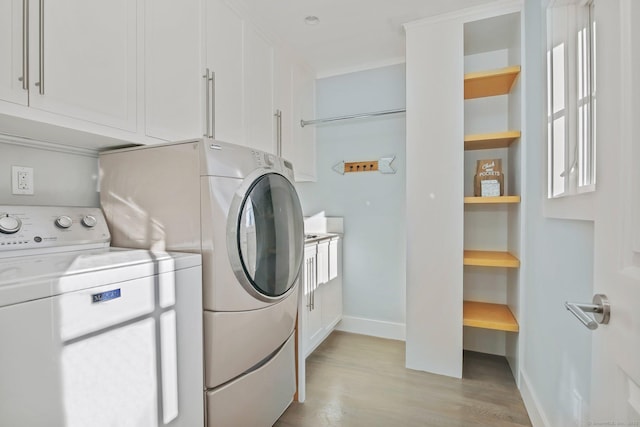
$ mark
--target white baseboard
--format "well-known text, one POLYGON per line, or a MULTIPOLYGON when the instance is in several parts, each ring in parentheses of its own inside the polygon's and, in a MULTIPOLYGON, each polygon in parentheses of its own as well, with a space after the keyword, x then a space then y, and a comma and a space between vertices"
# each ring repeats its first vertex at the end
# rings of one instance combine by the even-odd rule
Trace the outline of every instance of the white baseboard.
POLYGON ((525 371, 521 371, 520 392, 533 427, 552 427, 542 408, 535 392, 530 386, 530 381, 528 376, 525 371))
POLYGON ((405 341, 406 339, 406 325, 403 323, 398 323, 348 316, 343 316, 341 320, 336 327, 336 330, 390 339, 405 341))

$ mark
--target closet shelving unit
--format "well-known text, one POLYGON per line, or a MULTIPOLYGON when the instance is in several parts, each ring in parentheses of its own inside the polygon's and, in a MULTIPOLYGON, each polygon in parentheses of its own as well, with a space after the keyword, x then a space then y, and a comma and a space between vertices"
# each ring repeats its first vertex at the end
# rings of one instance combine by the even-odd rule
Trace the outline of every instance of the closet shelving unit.
POLYGON ((464 376, 465 350, 505 357, 517 383, 521 378, 520 362, 524 354, 526 279, 526 247, 524 243, 527 200, 524 192, 526 188, 526 105, 524 7, 522 0, 501 0, 405 24, 407 47, 407 141, 407 224, 412 236, 428 236, 429 240, 408 238, 407 244, 407 325, 438 325, 437 328, 406 328, 406 367, 458 378, 464 376), (474 178, 478 160, 502 159, 505 197, 474 197, 474 178), (424 302, 437 300, 444 310, 424 310, 424 302), (425 159, 436 160, 425 168, 425 159), (443 242, 434 246, 433 241, 443 242))
MULTIPOLYGON (((520 72, 520 66, 512 66, 495 70, 469 73, 464 76, 464 100, 504 95, 510 93, 520 72)), ((465 300, 463 304, 463 325, 469 327, 511 332, 519 332, 519 326, 515 317, 507 305, 465 300)), ((495 251, 465 250, 463 260, 464 266, 475 266, 485 268, 520 268, 520 262, 514 255, 505 251, 495 251)), ((499 132, 466 135, 464 139, 464 151, 485 150, 510 147, 513 142, 520 138, 521 133, 518 129, 499 132)), ((517 204, 521 201, 520 196, 516 195, 495 197, 464 197, 465 206, 474 205, 517 204)))
POLYGON ((519 332, 519 326, 513 315, 507 306, 499 304, 469 301, 464 301, 463 309, 464 313, 463 325, 465 326, 502 331, 519 332))
POLYGON ((520 267, 520 261, 508 252, 498 251, 487 251, 465 250, 463 260, 464 265, 471 266, 493 267, 516 268, 520 267))
POLYGON ((501 204, 520 203, 520 196, 507 196, 485 197, 470 197, 464 197, 464 204, 501 204))
POLYGON ((511 145, 516 139, 520 138, 521 134, 520 131, 507 131, 502 132, 468 135, 464 137, 464 148, 466 151, 498 148, 505 148, 511 145))
POLYGON ((464 79, 464 100, 492 96, 503 95, 509 93, 514 83, 520 72, 520 66, 511 66, 495 70, 479 72, 467 73, 464 79))

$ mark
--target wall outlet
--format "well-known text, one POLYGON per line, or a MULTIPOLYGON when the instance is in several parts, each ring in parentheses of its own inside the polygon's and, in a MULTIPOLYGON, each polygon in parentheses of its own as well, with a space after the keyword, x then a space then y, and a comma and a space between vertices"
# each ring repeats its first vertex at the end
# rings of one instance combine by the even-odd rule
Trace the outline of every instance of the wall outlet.
POLYGON ((34 195, 34 169, 29 167, 16 166, 12 166, 12 193, 15 195, 34 195))

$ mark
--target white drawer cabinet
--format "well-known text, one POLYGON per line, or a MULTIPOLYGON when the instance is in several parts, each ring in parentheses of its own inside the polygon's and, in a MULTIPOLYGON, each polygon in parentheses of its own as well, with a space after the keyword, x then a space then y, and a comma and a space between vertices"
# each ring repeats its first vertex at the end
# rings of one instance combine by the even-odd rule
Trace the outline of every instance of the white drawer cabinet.
POLYGON ((299 320, 301 329, 302 349, 305 357, 311 353, 333 330, 342 317, 342 279, 339 273, 341 266, 341 252, 340 241, 338 237, 334 237, 333 240, 326 240, 305 245, 305 252, 304 269, 301 284, 303 289, 301 303, 299 309, 299 320), (330 273, 333 269, 336 273, 335 277, 330 280, 330 273))
POLYGON ((323 241, 310 243, 305 246, 305 256, 300 284, 301 288, 298 315, 298 400, 302 403, 305 399, 305 358, 322 343, 335 328, 342 317, 343 308, 342 285, 342 258, 341 240, 337 236, 323 241))

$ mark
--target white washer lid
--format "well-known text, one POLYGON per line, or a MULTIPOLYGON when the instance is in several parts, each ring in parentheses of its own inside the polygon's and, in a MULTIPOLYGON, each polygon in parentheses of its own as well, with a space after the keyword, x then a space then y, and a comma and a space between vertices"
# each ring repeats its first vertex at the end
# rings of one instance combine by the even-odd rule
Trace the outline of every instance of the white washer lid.
POLYGON ((78 251, 7 258, 0 260, 0 307, 88 288, 112 284, 201 265, 201 254, 156 252, 146 250, 117 248, 105 248, 88 251, 78 251))

